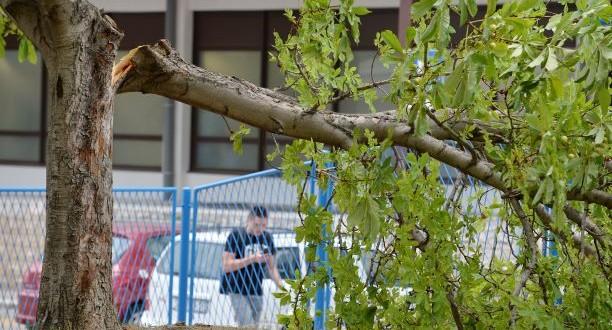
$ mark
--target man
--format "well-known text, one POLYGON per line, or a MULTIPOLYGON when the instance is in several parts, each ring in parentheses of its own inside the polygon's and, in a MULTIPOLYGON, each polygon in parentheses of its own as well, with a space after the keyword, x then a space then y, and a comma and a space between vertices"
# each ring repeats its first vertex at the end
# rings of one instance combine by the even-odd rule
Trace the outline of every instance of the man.
POLYGON ((268 221, 268 211, 262 206, 253 206, 250 211, 244 228, 234 229, 227 238, 222 259, 222 267, 223 271, 220 290, 221 294, 229 294, 236 320, 239 326, 256 325, 259 320, 262 308, 262 282, 265 274, 264 267, 266 268, 270 277, 280 289, 282 282, 275 261, 276 250, 272 236, 266 229, 268 221))

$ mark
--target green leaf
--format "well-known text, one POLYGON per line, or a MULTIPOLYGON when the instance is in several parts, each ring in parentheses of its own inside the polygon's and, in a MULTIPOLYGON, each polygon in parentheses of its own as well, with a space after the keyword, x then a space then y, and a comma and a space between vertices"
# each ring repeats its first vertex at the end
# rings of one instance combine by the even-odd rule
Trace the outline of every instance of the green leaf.
POLYGON ((561 97, 563 95, 564 91, 563 82, 558 77, 554 76, 550 78, 550 80, 551 86, 555 96, 557 97, 561 97))
POLYGON ((18 50, 18 60, 21 64, 27 57, 28 53, 28 48, 26 39, 22 38, 23 39, 20 39, 18 50))
POLYGON ((37 63, 37 56, 35 48, 31 42, 26 38, 22 37, 19 41, 18 56, 18 60, 21 64, 26 58, 30 63, 35 64, 37 63))
POLYGON ((470 16, 472 17, 476 15, 478 9, 477 6, 476 0, 463 0, 466 1, 466 2, 470 16))
POLYGON ((545 54, 547 50, 544 50, 531 62, 527 66, 532 68, 538 66, 543 62, 545 58, 545 54))
POLYGON ((523 52, 523 46, 520 44, 512 44, 508 47, 514 49, 511 54, 511 57, 519 57, 523 52))
POLYGON ((540 201, 545 190, 545 185, 539 185, 537 192, 532 201, 532 205, 536 205, 540 201))
POLYGON ((604 84, 598 89, 597 94, 598 100, 602 111, 605 113, 607 112, 611 101, 610 92, 607 86, 604 84))
POLYGON ((388 30, 384 30, 381 34, 382 37, 385 42, 396 51, 400 53, 403 53, 403 49, 399 40, 396 35, 392 31, 388 30))
POLYGON ((406 29, 405 38, 405 44, 408 48, 416 35, 417 32, 415 28, 413 27, 409 27, 406 29))
POLYGON ((541 3, 542 0, 519 0, 518 3, 517 12, 522 12, 533 9, 538 7, 537 5, 541 3))
POLYGON ((5 38, 0 35, 0 58, 4 57, 5 55, 5 49, 6 43, 4 39, 5 38))
POLYGON ((355 15, 360 16, 366 15, 370 13, 371 13, 371 11, 365 7, 357 6, 359 7, 354 7, 353 6, 352 11, 355 15))
POLYGON ((546 70, 550 71, 554 71, 558 66, 558 62, 555 54, 553 50, 549 48, 548 53, 548 58, 545 66, 546 70))
POLYGON ((492 15, 496 10, 497 0, 487 0, 486 17, 488 17, 492 15))
POLYGON ((605 135, 605 129, 601 128, 600 127, 597 131, 594 142, 594 144, 600 144, 604 141, 605 135))
POLYGON ((466 0, 460 0, 460 25, 464 25, 467 20, 468 14, 468 10, 466 2, 466 0))
POLYGON ((465 62, 460 62, 456 67, 455 69, 450 75, 444 84, 446 92, 450 95, 454 95, 456 92, 461 80, 463 77, 464 70, 465 66, 465 62))
POLYGON ((490 46, 492 51, 496 56, 501 58, 506 56, 508 51, 508 47, 506 43, 502 42, 490 42, 489 45, 490 46))
POLYGON ((411 9, 411 15, 413 20, 415 20, 421 17, 426 13, 432 9, 437 0, 422 0, 420 1, 412 4, 411 9))
POLYGON ((437 35, 439 25, 440 17, 441 17, 440 12, 442 11, 437 11, 435 15, 434 15, 426 29, 423 33, 421 37, 421 42, 425 43, 432 39, 437 35))
POLYGON ((460 77, 459 84, 457 85, 457 89, 455 90, 451 105, 454 107, 457 107, 465 103, 466 90, 467 90, 466 86, 468 77, 467 71, 463 71, 460 77))
POLYGON ((349 226, 354 226, 360 229, 363 234, 372 241, 378 234, 380 227, 380 208, 377 202, 370 196, 365 196, 358 199, 351 209, 352 212, 349 212, 347 219, 349 226))
POLYGON ((233 143, 233 151, 239 155, 242 155, 243 151, 242 145, 242 138, 250 133, 250 128, 247 127, 243 124, 241 124, 239 130, 231 134, 230 139, 233 143))
POLYGON ((556 26, 561 22, 561 17, 562 19, 563 15, 559 14, 552 16, 545 27, 545 29, 550 30, 554 32, 556 30, 556 26))
POLYGON ((370 241, 374 241, 378 235, 380 227, 380 209, 376 201, 372 197, 366 198, 367 203, 365 216, 364 221, 364 230, 366 234, 370 241))

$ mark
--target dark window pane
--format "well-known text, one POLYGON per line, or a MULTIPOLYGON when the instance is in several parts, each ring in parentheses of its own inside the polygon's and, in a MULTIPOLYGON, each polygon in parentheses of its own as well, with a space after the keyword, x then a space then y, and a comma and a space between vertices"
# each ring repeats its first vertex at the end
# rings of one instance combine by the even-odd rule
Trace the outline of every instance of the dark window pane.
MULTIPOLYGON (((199 62, 201 66, 219 73, 235 76, 249 81, 255 84, 259 85, 261 80, 261 61, 262 51, 257 51, 232 50, 234 51, 206 51, 200 52, 199 62)), ((208 112, 198 111, 196 114, 196 132, 197 136, 230 136, 227 125, 221 116, 208 112)), ((240 124, 228 118, 225 118, 234 132, 240 124)), ((259 130, 251 127, 251 131, 249 136, 257 137, 259 130)))
POLYGON ((111 13, 109 14, 124 33, 124 36, 120 44, 120 49, 128 50, 137 47, 141 45, 154 43, 163 38, 164 38, 164 12, 160 13, 111 13))
MULTIPOLYGON (((391 68, 385 68, 377 57, 375 60, 376 51, 372 50, 359 50, 354 52, 354 56, 353 65, 357 66, 358 72, 361 76, 364 85, 370 84, 374 81, 379 81, 390 78, 391 68), (374 66, 371 65, 374 60, 374 66)), ((368 106, 363 100, 355 101, 349 98, 348 99, 342 100, 339 105, 339 112, 348 113, 367 113, 371 111, 368 106)), ((385 101, 384 98, 386 95, 385 91, 389 88, 383 85, 376 89, 378 98, 374 103, 377 111, 385 111, 394 109, 391 103, 385 101)))
POLYGON ((17 161, 39 161, 40 149, 40 143, 38 137, 8 136, 4 136, 0 135, 0 160, 17 161))
MULTIPOLYGON (((258 169, 258 146, 252 140, 258 141, 259 129, 251 127, 251 131, 247 137, 251 139, 251 143, 244 143, 243 148, 243 155, 238 155, 233 152, 232 145, 229 141, 208 141, 198 140, 195 148, 194 167, 202 169, 237 170, 251 171, 258 169)), ((247 50, 208 50, 199 52, 199 64, 203 67, 223 74, 235 76, 249 81, 259 85, 261 80, 261 68, 262 52, 247 50)), ((223 119, 220 115, 204 111, 196 111, 195 116, 195 135, 201 137, 228 138, 232 132, 239 128, 239 123, 228 118, 223 119)))
POLYGON ((264 16, 262 12, 234 12, 198 12, 194 14, 194 45, 195 49, 257 49, 261 47, 263 36, 263 28, 264 16))
POLYGON ((196 157, 195 162, 196 168, 231 170, 256 170, 258 166, 258 146, 255 144, 243 144, 243 155, 234 154, 232 144, 228 143, 198 143, 196 153, 196 157))
POLYGON ((261 71, 261 60, 262 52, 260 51, 242 50, 209 50, 200 52, 200 66, 227 75, 232 75, 249 81, 257 85, 260 85, 261 71))
POLYGON ((276 167, 280 167, 282 160, 281 155, 277 155, 272 161, 267 160, 267 156, 274 152, 278 148, 280 152, 284 151, 286 146, 293 141, 286 137, 282 137, 276 136, 276 140, 271 139, 268 135, 266 143, 265 150, 265 154, 266 158, 265 167, 268 168, 276 167))
MULTIPOLYGON (((117 95, 114 106, 113 130, 115 134, 146 135, 161 135, 165 110, 167 105, 167 99, 163 97, 151 94, 133 93, 126 93, 117 95)), ((128 53, 127 51, 118 51, 118 58, 120 58, 128 53)))
POLYGON ((17 59, 17 50, 6 50, 5 56, 0 58, 0 99, 3 103, 0 107, 0 130, 40 131, 41 109, 41 85, 42 73, 40 61, 41 61, 40 54, 38 64, 34 65, 28 62, 19 63, 17 59))
POLYGON ((113 124, 113 130, 115 134, 146 135, 161 135, 165 108, 167 103, 167 99, 157 95, 136 93, 128 93, 126 94, 121 94, 116 97, 113 124))
MULTIPOLYGON (((230 130, 235 133, 240 127, 240 122, 234 120, 229 118, 224 118, 218 114, 206 111, 198 111, 196 118, 197 118, 197 128, 198 136, 203 137, 230 137, 230 130)), ((250 127, 250 133, 246 136, 255 138, 258 137, 259 129, 251 127, 247 125, 247 127, 250 127)))
POLYGON ((161 167, 161 141, 124 140, 120 139, 115 139, 113 149, 113 161, 116 165, 152 167, 161 167))
POLYGON ((280 70, 276 63, 268 63, 267 71, 268 79, 267 83, 267 87, 272 89, 276 89, 280 88, 282 93, 288 95, 295 97, 298 95, 290 88, 285 87, 285 77, 280 70))

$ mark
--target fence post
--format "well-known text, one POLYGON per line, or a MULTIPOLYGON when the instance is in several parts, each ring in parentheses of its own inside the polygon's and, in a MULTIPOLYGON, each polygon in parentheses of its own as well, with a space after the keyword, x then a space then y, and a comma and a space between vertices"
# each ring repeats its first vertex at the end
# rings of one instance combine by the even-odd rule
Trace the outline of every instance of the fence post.
POLYGON ((191 191, 189 187, 183 187, 182 206, 181 231, 180 257, 179 280, 178 309, 177 322, 186 322, 187 291, 188 287, 189 247, 190 216, 191 212, 191 191))
MULTIPOLYGON (((317 289, 315 300, 315 319, 314 330, 322 330, 326 328, 325 322, 331 294, 330 290, 329 283, 325 283, 324 285, 320 285, 317 289)), ((328 264, 327 243, 325 241, 327 238, 327 229, 325 224, 321 228, 324 241, 317 246, 318 267, 326 267, 329 276, 331 271, 328 264)), ((326 190, 319 186, 318 205, 325 208, 328 205, 333 185, 330 179, 326 188, 326 190)), ((314 183, 316 182, 316 164, 313 162, 311 173, 311 192, 314 192, 314 183)), ((329 169, 332 164, 326 164, 329 169)))
MULTIPOLYGON (((547 230, 545 233, 544 237, 543 252, 543 256, 550 256, 556 258, 558 258, 558 252, 554 235, 551 232, 547 230)), ((555 305, 559 305, 562 304, 562 299, 559 295, 555 300, 555 305)))

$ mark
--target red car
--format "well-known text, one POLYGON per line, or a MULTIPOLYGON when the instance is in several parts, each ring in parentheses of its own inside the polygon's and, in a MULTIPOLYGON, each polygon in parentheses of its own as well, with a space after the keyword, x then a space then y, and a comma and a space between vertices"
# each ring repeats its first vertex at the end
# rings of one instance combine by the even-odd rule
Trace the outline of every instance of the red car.
MULTIPOLYGON (((151 274, 162 251, 171 240, 171 225, 137 222, 120 222, 113 224, 112 250, 113 274, 113 299, 120 320, 125 323, 132 323, 138 320, 145 308, 147 292, 151 274)), ((35 262, 22 277, 22 287, 18 296, 18 305, 16 318, 17 322, 28 325, 33 325, 36 320, 37 308, 41 276, 42 262, 35 262)))

